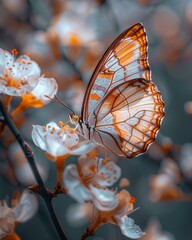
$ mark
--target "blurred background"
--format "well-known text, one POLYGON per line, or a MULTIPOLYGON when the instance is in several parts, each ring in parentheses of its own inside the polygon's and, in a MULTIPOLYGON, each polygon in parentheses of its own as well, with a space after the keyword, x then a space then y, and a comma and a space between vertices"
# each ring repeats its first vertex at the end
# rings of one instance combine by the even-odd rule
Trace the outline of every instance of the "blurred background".
MULTIPOLYGON (((136 199, 135 206, 141 208, 135 212, 131 216, 135 221, 147 234, 142 240, 192 240, 192 234, 192 97, 192 0, 185 0, 65 0, 0 0, 0 48, 7 50, 16 48, 20 54, 28 53, 31 58, 39 64, 43 74, 56 79, 59 86, 58 96, 74 109, 75 113, 80 114, 81 104, 86 86, 97 63, 108 46, 121 32, 138 22, 142 22, 146 29, 149 45, 149 61, 152 72, 152 78, 162 94, 165 105, 166 114, 156 142, 150 148, 148 153, 134 159, 119 159, 117 163, 122 168, 122 177, 126 177, 131 184, 126 188, 136 199)), ((40 172, 45 181, 47 187, 53 188, 56 178, 56 169, 54 164, 46 159, 42 151, 34 146, 31 139, 32 124, 42 125, 52 121, 68 121, 68 110, 55 103, 51 103, 40 109, 30 108, 22 117, 19 126, 25 138, 33 148, 40 172)), ((18 188, 22 189, 34 182, 32 174, 17 144, 12 140, 4 153, 1 146, 0 161, 0 199, 10 199, 18 188), (16 178, 19 186, 15 182, 16 178)), ((31 221, 17 226, 17 234, 24 240, 40 239, 53 240, 59 239, 55 231, 43 202, 39 197, 39 212, 31 221)), ((78 240, 86 228, 86 222, 74 220, 73 216, 75 207, 75 202, 67 196, 58 196, 54 201, 54 206, 65 232, 70 240, 78 240)), ((101 227, 93 239, 98 240, 121 240, 126 239, 120 232, 118 227, 109 224, 101 227)), ((66 164, 76 162, 77 158, 70 157, 66 164)))

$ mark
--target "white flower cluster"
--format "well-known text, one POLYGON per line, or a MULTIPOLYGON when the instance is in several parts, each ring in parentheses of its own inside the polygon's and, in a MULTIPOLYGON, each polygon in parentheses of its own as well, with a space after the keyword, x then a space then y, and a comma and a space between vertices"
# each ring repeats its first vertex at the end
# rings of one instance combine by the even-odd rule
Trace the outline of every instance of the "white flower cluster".
POLYGON ((117 192, 108 188, 118 181, 121 175, 121 169, 111 160, 107 158, 103 159, 99 158, 94 150, 96 146, 92 141, 83 141, 79 142, 79 137, 76 131, 67 125, 58 126, 56 123, 52 122, 45 126, 33 125, 32 138, 35 144, 43 150, 49 155, 49 159, 56 161, 62 156, 75 155, 80 155, 77 165, 71 164, 66 167, 63 174, 63 183, 66 190, 69 195, 78 202, 82 204, 89 202, 93 204, 95 208, 95 212, 94 221, 91 225, 91 229, 88 230, 95 232, 102 224, 109 222, 113 224, 119 225, 122 233, 126 236, 134 239, 139 238, 144 235, 139 226, 135 225, 134 220, 126 216, 133 210, 134 199, 130 195, 128 191, 124 190, 117 192))
POLYGON ((38 203, 36 198, 33 194, 28 191, 24 191, 19 201, 16 205, 12 207, 8 207, 7 203, 5 201, 1 201, 0 204, 0 239, 1 239, 13 233, 15 227, 15 223, 23 223, 31 219, 36 213, 38 209, 38 203))
MULTIPOLYGON (((45 95, 49 96, 51 99, 57 92, 58 86, 54 78, 48 78, 41 76, 41 71, 37 63, 31 60, 29 56, 25 55, 22 55, 15 59, 15 55, 5 50, 0 49, 0 93, 2 93, 11 96, 22 96, 26 94, 30 93, 36 98, 41 100, 46 103, 50 101, 45 95)), ((14 53, 16 51, 16 50, 12 52, 14 53)))

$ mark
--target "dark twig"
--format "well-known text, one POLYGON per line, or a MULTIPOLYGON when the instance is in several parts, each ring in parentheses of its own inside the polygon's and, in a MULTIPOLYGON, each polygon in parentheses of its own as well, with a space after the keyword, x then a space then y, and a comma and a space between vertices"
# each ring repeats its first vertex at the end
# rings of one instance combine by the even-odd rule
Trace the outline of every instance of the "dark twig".
POLYGON ((95 234, 94 230, 90 229, 90 226, 88 226, 83 234, 82 233, 81 240, 85 240, 89 237, 96 235, 95 234))
POLYGON ((51 202, 52 198, 47 191, 43 181, 36 166, 33 153, 31 147, 25 142, 15 125, 11 118, 9 116, 0 98, 0 110, 4 118, 6 124, 13 134, 20 145, 27 160, 31 168, 35 178, 39 186, 39 192, 41 196, 44 200, 45 202, 54 224, 58 234, 59 235, 61 240, 67 240, 67 238, 64 232, 63 231, 61 226, 58 220, 54 210, 51 202))
MULTIPOLYGON (((53 198, 58 196, 56 195, 62 194, 66 194, 66 189, 62 186, 56 186, 54 191, 50 190, 51 189, 46 188, 46 190, 50 198, 53 198)), ((27 188, 37 194, 41 195, 40 192, 40 188, 38 184, 34 184, 30 186, 27 188)))
POLYGON ((73 70, 75 74, 78 79, 83 81, 83 77, 81 73, 74 62, 68 57, 66 55, 63 51, 61 51, 62 57, 62 59, 66 61, 71 67, 73 70))

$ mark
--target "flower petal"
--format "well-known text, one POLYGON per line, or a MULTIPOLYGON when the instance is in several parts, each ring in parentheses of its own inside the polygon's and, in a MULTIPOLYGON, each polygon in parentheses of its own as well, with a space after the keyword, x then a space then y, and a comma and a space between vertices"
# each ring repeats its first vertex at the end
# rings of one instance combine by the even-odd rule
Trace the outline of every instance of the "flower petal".
POLYGON ((108 189, 102 189, 95 187, 92 185, 89 186, 91 191, 92 196, 92 200, 94 204, 99 210, 104 211, 109 211, 114 209, 118 204, 117 197, 116 199, 116 194, 115 192, 108 189))
POLYGON ((54 138, 48 137, 45 142, 46 144, 46 152, 47 152, 53 156, 57 157, 58 156, 62 156, 68 154, 69 151, 68 150, 64 145, 63 143, 54 138))
POLYGON ((70 152, 72 155, 83 155, 93 150, 96 146, 97 145, 93 142, 88 140, 87 141, 79 142, 80 143, 73 148, 70 152))
POLYGON ((126 216, 122 217, 119 217, 115 216, 115 218, 121 230, 122 234, 130 238, 135 239, 142 237, 142 236, 146 234, 143 232, 142 231, 138 225, 135 225, 134 220, 126 216))
POLYGON ((19 89, 15 87, 9 86, 10 87, 3 86, 0 91, 0 92, 10 96, 21 96, 25 94, 26 94, 26 90, 24 89, 19 89))
POLYGON ((24 83, 23 87, 25 90, 30 91, 34 88, 37 83, 38 79, 40 76, 41 71, 37 63, 33 61, 26 55, 22 55, 16 59, 12 67, 8 69, 8 75, 13 78, 20 81, 21 80, 22 80, 26 83, 24 83))
POLYGON ((14 225, 15 223, 14 219, 10 218, 0 218, 0 239, 1 239, 12 233, 14 229, 14 225))
POLYGON ((79 141, 79 139, 78 134, 72 129, 68 128, 61 133, 61 134, 63 138, 64 144, 67 148, 72 148, 72 147, 77 145, 79 141))
POLYGON ((56 94, 58 90, 58 86, 55 80, 56 79, 51 78, 47 78, 41 77, 40 79, 39 77, 37 84, 33 90, 32 89, 32 94, 37 98, 42 100, 45 103, 49 103, 51 100, 44 95, 46 95, 51 98, 53 98, 56 94))
POLYGON ((102 160, 100 163, 102 167, 99 168, 98 175, 98 180, 97 182, 102 186, 111 186, 116 182, 118 181, 121 175, 121 171, 120 167, 116 165, 116 164, 111 161, 106 163, 106 164, 102 166, 102 160))
POLYGON ((4 77, 3 76, 5 73, 5 69, 11 67, 12 67, 14 60, 14 59, 13 55, 9 52, 0 48, 0 77, 4 77))
POLYGON ((38 209, 38 204, 36 196, 31 193, 28 191, 24 191, 22 195, 18 205, 12 209, 15 211, 15 220, 18 222, 25 222, 32 218, 36 213, 38 209))
POLYGON ((77 169, 76 165, 72 164, 69 164, 65 169, 63 177, 63 181, 69 195, 78 202, 81 203, 82 203, 91 199, 91 196, 89 191, 81 182, 77 169))
MULTIPOLYGON (((28 163, 26 162, 21 165, 17 166, 16 164, 15 169, 15 173, 17 178, 24 186, 28 186, 36 183, 36 181, 34 177, 33 173, 28 163)), ((43 180, 46 181, 48 174, 48 164, 47 166, 44 162, 43 164, 36 162, 37 167, 40 174, 43 180)))
POLYGON ((1 240, 4 236, 5 237, 13 232, 14 228, 15 220, 15 213, 12 209, 7 206, 6 202, 1 202, 3 203, 2 206, 0 202, 0 238, 1 240))
POLYGON ((32 128, 33 126, 32 133, 32 139, 35 145, 42 149, 42 150, 46 151, 45 136, 44 137, 45 132, 44 128, 42 126, 38 125, 33 125, 32 128))
POLYGON ((56 123, 52 122, 50 122, 50 123, 46 125, 46 127, 38 125, 33 125, 32 136, 33 141, 35 144, 37 146, 43 150, 48 152, 52 155, 56 156, 57 155, 61 155, 61 153, 63 153, 65 154, 67 150, 66 149, 58 139, 58 132, 60 129, 56 123))
POLYGON ((93 207, 90 203, 79 204, 81 203, 76 203, 71 205, 67 208, 66 217, 71 226, 76 227, 80 227, 88 223, 89 216, 86 215, 92 215, 92 211, 93 207))

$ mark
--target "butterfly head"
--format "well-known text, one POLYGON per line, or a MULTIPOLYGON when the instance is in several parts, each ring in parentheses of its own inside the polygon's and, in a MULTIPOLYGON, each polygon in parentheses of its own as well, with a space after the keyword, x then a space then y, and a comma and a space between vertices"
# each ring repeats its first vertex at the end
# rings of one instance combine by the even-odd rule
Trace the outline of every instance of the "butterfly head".
POLYGON ((79 118, 81 118, 77 115, 73 113, 72 113, 70 114, 69 115, 69 119, 71 123, 72 124, 77 125, 79 121, 79 118))

